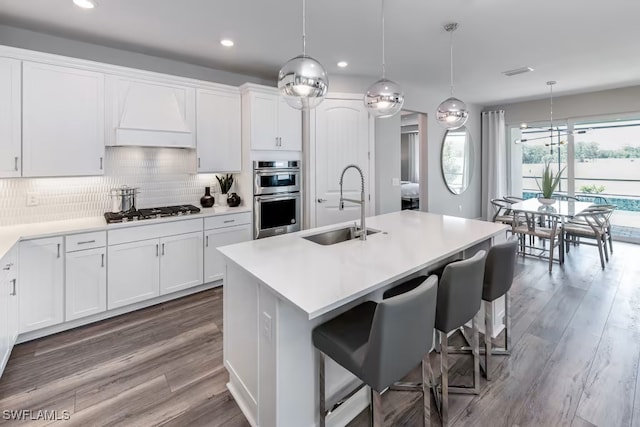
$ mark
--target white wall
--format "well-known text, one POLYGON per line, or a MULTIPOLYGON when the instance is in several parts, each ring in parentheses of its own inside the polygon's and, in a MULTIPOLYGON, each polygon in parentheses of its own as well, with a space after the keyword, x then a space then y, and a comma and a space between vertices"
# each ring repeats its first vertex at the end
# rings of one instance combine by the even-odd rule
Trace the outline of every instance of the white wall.
MULTIPOLYGON (((423 85, 406 85, 399 82, 403 88, 405 96, 404 110, 426 113, 428 117, 427 135, 428 141, 427 165, 428 175, 428 199, 426 204, 421 200, 421 209, 436 213, 474 218, 481 216, 481 161, 480 138, 481 133, 480 124, 480 113, 482 109, 480 105, 468 104, 470 116, 467 126, 471 134, 475 151, 474 172, 470 186, 462 195, 454 195, 448 189, 442 177, 440 162, 440 155, 444 133, 444 129, 439 126, 435 120, 435 111, 439 103, 450 96, 448 87, 434 88, 423 85)), ((361 78, 340 76, 330 76, 331 89, 339 92, 364 93, 373 80, 361 78)), ((380 206, 392 203, 396 193, 391 187, 391 181, 380 180, 376 188, 384 196, 385 200, 379 200, 380 206)), ((393 154, 397 160, 395 167, 400 168, 400 144, 397 143, 397 152, 393 154)), ((400 135, 400 122, 398 121, 396 134, 400 135)), ((455 95, 464 100, 464 94, 460 93, 455 95)), ((385 173, 377 169, 376 174, 385 173)), ((389 164, 380 167, 391 167, 389 164)))
POLYGON ((393 185, 394 178, 399 181, 401 170, 400 132, 401 122, 400 114, 397 115, 389 118, 381 119, 376 119, 375 128, 375 168, 376 214, 382 214, 401 210, 401 193, 399 185, 393 185))
MULTIPOLYGON (((640 86, 621 88, 574 95, 560 96, 554 96, 553 103, 553 120, 594 117, 612 115, 625 115, 640 112, 640 86)), ((483 110, 493 110, 504 109, 506 124, 518 124, 524 122, 533 122, 548 121, 550 116, 550 102, 548 97, 543 99, 531 101, 487 107, 483 110)))

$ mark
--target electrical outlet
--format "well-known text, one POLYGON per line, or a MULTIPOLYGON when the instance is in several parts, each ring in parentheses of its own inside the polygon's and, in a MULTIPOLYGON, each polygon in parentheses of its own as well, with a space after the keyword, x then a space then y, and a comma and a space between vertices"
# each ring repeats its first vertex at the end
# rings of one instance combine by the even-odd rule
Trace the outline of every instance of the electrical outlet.
POLYGON ((400 186, 400 179, 398 178, 392 178, 392 186, 400 186))
POLYGON ((462 205, 459 205, 458 208, 459 212, 462 213, 462 205))
POLYGON ((263 312, 262 321, 262 333, 269 343, 270 342, 272 341, 272 318, 265 312, 263 312))
POLYGON ((39 205, 39 193, 33 192, 28 192, 27 195, 26 205, 31 207, 39 205))

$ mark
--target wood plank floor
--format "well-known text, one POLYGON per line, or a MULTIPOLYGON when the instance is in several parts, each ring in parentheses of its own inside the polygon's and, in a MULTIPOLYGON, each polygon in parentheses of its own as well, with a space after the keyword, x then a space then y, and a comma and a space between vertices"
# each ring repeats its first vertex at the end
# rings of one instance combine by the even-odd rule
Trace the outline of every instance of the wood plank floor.
MULTIPOLYGON (((572 249, 565 265, 548 274, 546 262, 532 259, 518 260, 517 274, 512 291, 513 354, 509 357, 497 357, 493 382, 482 381, 480 396, 452 395, 450 399, 450 417, 454 426, 640 426, 640 261, 640 246, 618 243, 606 270, 600 270, 597 249, 584 245, 572 249)), ((16 346, 0 383, 0 425, 127 426, 248 426, 247 422, 225 387, 227 374, 222 364, 222 289, 218 288, 87 326, 16 346), (68 411, 70 420, 18 422, 3 419, 4 410, 68 411)), ((421 395, 409 392, 389 392, 382 395, 388 425, 421 426, 421 395)), ((463 382, 471 369, 470 358, 452 355, 451 383, 463 382)), ((369 425, 366 410, 349 425, 355 427, 369 425)), ((438 370, 438 354, 432 354, 434 370, 438 370)), ((432 425, 440 424, 434 410, 432 425)), ((420 374, 417 370, 407 377, 415 378, 420 374)))

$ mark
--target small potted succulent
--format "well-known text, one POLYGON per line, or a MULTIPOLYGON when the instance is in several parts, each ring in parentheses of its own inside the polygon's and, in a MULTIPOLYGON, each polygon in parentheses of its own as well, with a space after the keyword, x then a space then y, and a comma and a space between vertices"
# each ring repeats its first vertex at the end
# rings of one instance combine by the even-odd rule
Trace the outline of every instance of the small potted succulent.
POLYGON ((227 205, 231 207, 235 207, 239 205, 241 201, 240 197, 236 193, 231 191, 234 181, 233 174, 226 174, 221 177, 216 175, 216 178, 219 184, 221 193, 226 196, 227 201, 227 205))
POLYGON ((538 198, 538 201, 543 204, 548 205, 555 203, 553 195, 560 181, 562 173, 565 169, 564 167, 554 174, 554 173, 551 167, 550 161, 546 161, 544 165, 541 181, 536 178, 536 182, 543 196, 538 198))

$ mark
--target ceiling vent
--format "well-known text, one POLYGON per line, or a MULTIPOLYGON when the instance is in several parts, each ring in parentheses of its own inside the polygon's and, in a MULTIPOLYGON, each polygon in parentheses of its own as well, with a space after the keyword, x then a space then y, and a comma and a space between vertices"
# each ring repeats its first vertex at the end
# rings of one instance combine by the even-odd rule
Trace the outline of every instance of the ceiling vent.
POLYGON ((522 67, 520 68, 504 71, 501 73, 509 77, 529 72, 533 71, 535 70, 531 67, 522 67))

